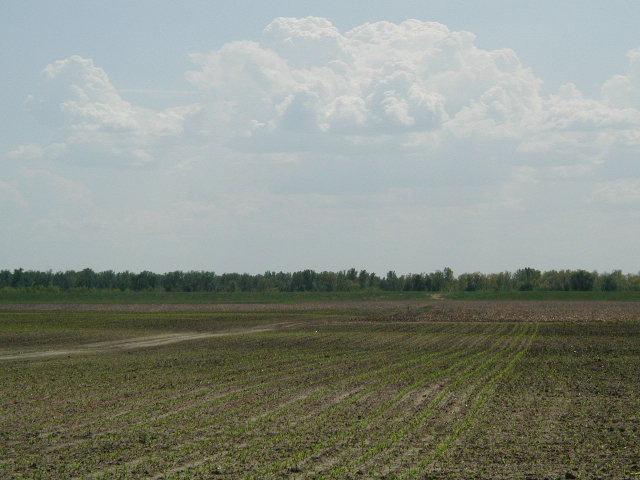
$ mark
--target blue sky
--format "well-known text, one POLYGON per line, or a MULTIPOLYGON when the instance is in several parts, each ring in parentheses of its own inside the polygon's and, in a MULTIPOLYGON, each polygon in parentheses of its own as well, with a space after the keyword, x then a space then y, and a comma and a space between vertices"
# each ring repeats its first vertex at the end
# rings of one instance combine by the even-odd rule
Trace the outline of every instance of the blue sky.
POLYGON ((0 21, 1 107, 0 162, 1 268, 55 269, 80 268, 143 270, 201 269, 225 271, 361 268, 377 271, 429 271, 449 265, 458 272, 511 270, 524 266, 639 271, 640 261, 634 251, 640 228, 640 3, 631 1, 595 2, 431 1, 360 2, 138 1, 86 2, 4 1, 0 21))

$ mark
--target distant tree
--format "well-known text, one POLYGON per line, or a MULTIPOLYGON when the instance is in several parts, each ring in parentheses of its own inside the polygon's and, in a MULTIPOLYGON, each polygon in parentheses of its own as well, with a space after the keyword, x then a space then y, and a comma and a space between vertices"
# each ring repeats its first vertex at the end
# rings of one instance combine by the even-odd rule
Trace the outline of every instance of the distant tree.
POLYGON ((587 271, 583 270, 578 270, 571 273, 569 279, 571 290, 584 291, 589 291, 593 289, 595 279, 595 275, 587 271))
POLYGON ((103 289, 116 289, 116 276, 115 272, 111 270, 106 270, 108 271, 103 271, 96 274, 96 288, 103 289))
POLYGON ((626 286, 626 279, 620 270, 616 270, 610 273, 600 275, 599 278, 600 289, 604 291, 624 290, 626 286))
POLYGON ((481 290, 485 289, 486 285, 486 281, 487 277, 483 274, 479 272, 472 273, 466 273, 459 276, 458 279, 459 289, 466 291, 474 291, 481 290))
POLYGON ((166 292, 178 291, 181 289, 183 276, 183 272, 179 271, 171 271, 173 272, 168 272, 163 275, 161 281, 161 285, 166 292))
POLYGON ((317 275, 314 281, 314 290, 319 291, 328 292, 337 291, 337 276, 334 272, 323 271, 317 275))
POLYGON ((69 279, 65 273, 61 272, 56 272, 52 277, 52 285, 62 290, 66 290, 70 288, 70 286, 69 279))
POLYGON ((514 273, 513 278, 516 284, 518 289, 523 291, 528 290, 532 290, 538 286, 538 282, 541 277, 541 273, 539 270, 529 267, 519 269, 514 273))
POLYGON ((367 271, 365 270, 361 270, 358 275, 358 282, 361 289, 366 288, 369 286, 369 275, 367 271))
POLYGON ((395 271, 389 271, 386 276, 381 285, 384 290, 395 291, 401 290, 401 282, 397 275, 395 271))
POLYGON ((499 272, 501 273, 491 274, 487 276, 487 288, 491 290, 498 291, 505 291, 510 290, 514 287, 514 283, 513 276, 510 272, 499 272))
POLYGON ((295 272, 293 273, 291 283, 291 287, 292 291, 302 292, 307 291, 313 291, 314 281, 316 277, 316 273, 312 270, 307 269, 307 270, 295 272))
POLYGON ((139 291, 151 289, 155 289, 157 282, 157 275, 152 272, 148 271, 143 271, 138 274, 134 274, 132 280, 132 286, 133 290, 139 291))
POLYGON ((11 279, 11 285, 12 287, 17 288, 25 286, 24 283, 23 274, 24 270, 21 268, 17 269, 14 269, 11 279))
POLYGON ((274 275, 273 280, 277 288, 282 292, 287 291, 291 291, 291 277, 292 277, 291 273, 281 271, 274 275))
POLYGON ((11 286, 12 275, 10 271, 8 270, 1 270, 0 273, 0 288, 5 287, 11 286))
POLYGON ((445 267, 443 271, 444 281, 441 290, 447 291, 452 289, 456 281, 455 275, 454 274, 451 268, 447 267, 445 267))
POLYGON ((358 278, 358 273, 356 269, 355 268, 351 268, 346 272, 346 276, 349 281, 353 282, 357 282, 358 278))
POLYGON ((420 274, 412 274, 407 277, 407 279, 405 283, 404 290, 409 291, 425 291, 425 283, 424 276, 420 274))
POLYGON ((133 280, 136 275, 128 271, 118 272, 116 275, 116 287, 122 291, 129 290, 133 290, 133 280))
MULTIPOLYGON (((337 291, 351 291, 359 289, 359 284, 357 282, 357 277, 354 278, 353 275, 347 275, 348 272, 342 271, 338 272, 336 280, 337 285, 336 286, 337 291)), ((354 273, 356 269, 352 269, 354 273)))
POLYGON ((17 269, 0 271, 0 287, 29 288, 43 287, 64 290, 78 287, 96 289, 142 290, 160 288, 169 291, 200 292, 273 291, 289 292, 296 291, 350 291, 367 288, 377 288, 389 291, 450 291, 456 289, 470 291, 483 290, 504 291, 512 289, 529 290, 533 289, 550 290, 600 290, 604 291, 625 290, 640 291, 640 274, 623 274, 619 269, 609 273, 590 272, 583 270, 552 270, 543 272, 529 267, 519 269, 515 273, 505 272, 486 274, 478 272, 461 274, 457 279, 449 267, 442 271, 398 276, 395 271, 389 271, 383 279, 373 273, 353 268, 336 272, 326 271, 319 273, 309 269, 292 273, 268 271, 257 275, 233 273, 218 274, 207 271, 177 271, 161 274, 145 271, 139 273, 106 271, 97 273, 88 267, 80 271, 69 270, 62 272, 41 271, 17 269))
POLYGON ((545 271, 538 282, 540 289, 545 290, 552 290, 567 291, 571 289, 570 280, 569 282, 571 272, 567 270, 555 271, 557 270, 545 271))
POLYGON ((255 277, 250 275, 246 273, 245 273, 241 275, 240 274, 239 282, 239 286, 241 291, 246 292, 254 290, 254 279, 255 277))
POLYGON ((440 291, 444 289, 445 280, 443 272, 438 270, 435 272, 433 272, 428 275, 429 279, 429 290, 434 291, 440 291))
POLYGON ((640 291, 640 272, 636 275, 627 274, 626 281, 627 287, 629 290, 636 291, 640 291))
POLYGON ((97 276, 95 272, 90 268, 86 268, 81 271, 77 273, 75 285, 78 287, 87 288, 94 288, 97 284, 97 276))

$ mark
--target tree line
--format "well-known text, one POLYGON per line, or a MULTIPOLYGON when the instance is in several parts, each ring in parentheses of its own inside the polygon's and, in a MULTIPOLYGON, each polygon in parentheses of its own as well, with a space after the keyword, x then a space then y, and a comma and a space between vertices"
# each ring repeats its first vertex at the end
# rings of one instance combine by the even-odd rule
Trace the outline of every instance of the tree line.
POLYGON ((353 268, 336 272, 325 271, 319 272, 308 269, 291 273, 268 271, 262 274, 218 273, 203 271, 174 271, 160 274, 147 271, 137 272, 117 272, 110 270, 97 272, 89 268, 78 271, 70 270, 61 272, 25 270, 21 268, 12 270, 0 270, 0 288, 27 289, 48 289, 54 291, 81 289, 136 291, 157 290, 171 292, 305 292, 313 291, 324 292, 352 291, 362 289, 375 289, 391 291, 421 291, 440 292, 463 291, 509 291, 520 290, 593 291, 640 290, 640 274, 625 274, 619 270, 608 273, 591 272, 584 270, 552 270, 543 272, 534 268, 526 267, 515 271, 487 274, 476 272, 455 276, 450 268, 427 273, 397 275, 394 271, 390 271, 384 276, 353 268))

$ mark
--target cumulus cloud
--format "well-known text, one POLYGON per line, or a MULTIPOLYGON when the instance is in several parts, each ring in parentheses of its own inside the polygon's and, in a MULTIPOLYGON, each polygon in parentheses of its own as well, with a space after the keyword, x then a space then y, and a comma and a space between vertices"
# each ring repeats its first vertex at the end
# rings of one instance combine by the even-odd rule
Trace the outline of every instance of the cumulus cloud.
POLYGON ((54 127, 59 141, 46 145, 22 145, 8 153, 11 158, 33 159, 37 158, 60 159, 89 166, 128 165, 138 166, 154 161, 154 148, 166 138, 181 136, 185 119, 197 109, 193 106, 183 106, 157 112, 134 105, 122 98, 102 68, 95 66, 92 60, 75 55, 66 59, 53 62, 43 70, 43 90, 29 97, 25 104, 42 122, 54 127))
POLYGON ((266 28, 261 42, 235 42, 207 55, 192 56, 202 69, 187 73, 187 78, 205 94, 210 111, 233 116, 235 134, 241 133, 247 140, 276 135, 283 150, 300 148, 296 141, 289 146, 280 133, 300 131, 319 134, 348 142, 358 142, 353 137, 408 134, 441 129, 463 109, 477 107, 481 102, 486 108, 483 114, 499 122, 518 114, 522 117, 536 101, 540 82, 528 69, 524 68, 512 50, 485 51, 476 47, 472 33, 452 31, 442 24, 411 20, 398 24, 383 22, 364 25, 342 34, 328 20, 315 18, 279 18, 266 28))
POLYGON ((523 64, 512 49, 486 50, 477 47, 473 33, 453 30, 439 23, 410 20, 401 23, 375 22, 342 33, 325 18, 278 18, 265 28, 260 42, 236 41, 210 53, 190 55, 197 68, 186 73, 186 79, 200 94, 200 103, 159 111, 138 107, 122 98, 104 70, 88 59, 75 56, 49 64, 43 72, 44 89, 26 101, 36 115, 57 128, 58 140, 50 145, 22 145, 9 152, 10 158, 63 158, 73 162, 142 166, 153 163, 167 151, 184 163, 190 160, 171 151, 187 144, 205 149, 224 145, 236 151, 256 154, 298 152, 352 155, 420 155, 433 164, 448 158, 461 158, 473 151, 480 158, 503 157, 506 164, 591 164, 601 162, 616 151, 635 152, 639 146, 640 111, 636 107, 640 50, 630 51, 630 73, 613 77, 603 87, 603 100, 585 98, 573 84, 564 85, 556 94, 546 97, 541 94, 542 80, 523 64))
MULTIPOLYGON (((33 196, 24 193, 27 184, 37 184, 62 209, 69 204, 90 205, 75 217, 95 226, 162 235, 175 231, 198 233, 235 232, 235 241, 256 230, 282 242, 306 229, 319 238, 368 232, 372 241, 395 248, 388 227, 408 237, 417 232, 435 247, 468 222, 482 234, 489 224, 500 230, 518 224, 535 239, 536 211, 553 212, 561 229, 580 228, 578 219, 596 204, 638 209, 640 166, 640 49, 629 52, 629 72, 614 76, 602 86, 602 98, 588 98, 572 83, 549 95, 542 93, 542 80, 509 49, 480 49, 472 32, 455 31, 440 23, 417 21, 367 23, 344 33, 324 18, 276 18, 257 41, 233 41, 211 52, 191 54, 193 68, 184 75, 198 102, 162 110, 146 109, 125 99, 104 70, 89 59, 76 56, 53 62, 44 69, 41 88, 25 103, 53 132, 51 143, 18 145, 4 156, 17 173, 0 184, 0 199, 27 204, 33 196), (103 181, 85 167, 80 175, 78 166, 115 167, 108 178, 127 201, 115 203, 103 181), (125 167, 149 167, 128 169, 126 178, 117 174, 125 167), (64 165, 64 174, 46 175, 64 165)), ((61 224, 74 223, 72 213, 61 224)))
POLYGON ((629 72, 625 75, 615 75, 603 85, 602 90, 604 101, 609 105, 620 108, 640 108, 640 48, 636 48, 626 53, 629 60, 629 72))
POLYGON ((515 51, 504 49, 490 51, 477 47, 473 33, 454 31, 439 23, 410 20, 401 23, 379 22, 363 25, 342 33, 325 18, 277 18, 264 30, 261 42, 233 42, 212 53, 191 57, 200 68, 187 73, 187 78, 202 94, 202 131, 239 151, 257 154, 268 152, 319 152, 375 156, 379 153, 401 155, 420 155, 438 169, 437 163, 465 157, 465 163, 473 163, 471 156, 493 163, 488 168, 509 167, 513 164, 546 165, 595 164, 638 150, 640 112, 634 107, 632 91, 639 54, 630 52, 631 72, 624 77, 628 90, 607 86, 619 77, 615 77, 602 88, 627 93, 610 102, 587 98, 572 84, 564 85, 556 94, 546 97, 541 94, 542 80, 521 63, 515 51))
POLYGON ((74 56, 50 64, 42 71, 47 86, 44 94, 37 98, 29 97, 28 103, 36 114, 41 115, 44 120, 61 124, 73 131, 90 132, 129 132, 135 134, 149 134, 158 136, 175 135, 181 132, 184 119, 184 108, 172 109, 162 112, 156 112, 133 105, 122 98, 110 81, 106 73, 102 68, 95 66, 92 60, 74 56))

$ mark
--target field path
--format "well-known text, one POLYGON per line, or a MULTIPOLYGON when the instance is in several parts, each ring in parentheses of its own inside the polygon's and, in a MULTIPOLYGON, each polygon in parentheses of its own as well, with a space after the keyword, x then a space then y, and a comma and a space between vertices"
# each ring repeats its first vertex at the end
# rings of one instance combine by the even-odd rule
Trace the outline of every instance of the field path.
POLYGON ((93 353, 99 353, 122 350, 132 350, 167 345, 187 341, 226 336, 252 334, 278 330, 296 325, 289 322, 282 322, 259 327, 244 329, 237 329, 219 332, 191 332, 169 333, 143 336, 111 341, 89 343, 62 349, 54 349, 16 353, 9 353, 0 355, 0 360, 20 360, 93 353))

